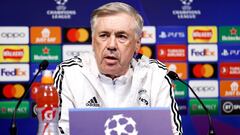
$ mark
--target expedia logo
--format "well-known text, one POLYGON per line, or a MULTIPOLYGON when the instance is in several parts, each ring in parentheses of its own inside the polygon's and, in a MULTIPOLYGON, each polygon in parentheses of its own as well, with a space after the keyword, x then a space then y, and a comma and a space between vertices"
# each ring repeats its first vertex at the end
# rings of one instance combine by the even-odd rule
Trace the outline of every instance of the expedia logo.
POLYGON ((221 102, 222 114, 227 115, 239 115, 240 113, 240 100, 222 100, 221 102))

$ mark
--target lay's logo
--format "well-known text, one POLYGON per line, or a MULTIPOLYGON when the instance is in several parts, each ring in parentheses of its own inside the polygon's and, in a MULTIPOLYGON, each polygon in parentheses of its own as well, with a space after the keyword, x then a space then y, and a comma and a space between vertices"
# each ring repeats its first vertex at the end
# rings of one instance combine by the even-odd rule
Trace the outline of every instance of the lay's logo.
POLYGON ((217 27, 215 26, 189 26, 188 29, 188 42, 191 43, 216 43, 217 41, 217 27))
POLYGON ((29 62, 29 47, 27 45, 19 46, 20 45, 13 46, 9 46, 5 45, 7 46, 1 46, 0 49, 0 62, 29 62))
POLYGON ((213 34, 212 30, 210 29, 206 30, 202 30, 196 29, 198 30, 194 30, 192 34, 192 36, 194 40, 199 40, 197 39, 201 40, 205 40, 208 41, 212 38, 213 34))
POLYGON ((21 59, 22 58, 24 53, 23 49, 4 49, 3 52, 3 58, 6 59, 11 59, 12 58, 17 59, 21 59))

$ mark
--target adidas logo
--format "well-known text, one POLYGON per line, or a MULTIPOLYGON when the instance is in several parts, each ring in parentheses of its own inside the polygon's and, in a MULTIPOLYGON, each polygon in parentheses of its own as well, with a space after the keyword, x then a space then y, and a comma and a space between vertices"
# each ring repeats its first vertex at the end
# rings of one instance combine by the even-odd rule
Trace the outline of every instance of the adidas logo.
POLYGON ((86 104, 86 106, 100 107, 100 105, 97 100, 96 97, 93 97, 93 98, 89 100, 86 104))

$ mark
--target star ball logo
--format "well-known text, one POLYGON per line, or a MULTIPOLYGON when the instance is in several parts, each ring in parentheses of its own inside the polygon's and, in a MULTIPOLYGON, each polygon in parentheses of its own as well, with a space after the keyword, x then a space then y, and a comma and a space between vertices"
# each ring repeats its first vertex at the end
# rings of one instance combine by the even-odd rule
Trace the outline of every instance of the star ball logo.
POLYGON ((76 10, 67 10, 67 6, 66 5, 68 1, 69 0, 54 0, 57 5, 56 8, 56 10, 47 10, 46 13, 49 17, 50 15, 52 19, 71 19, 72 17, 73 16, 77 14, 76 10))
POLYGON ((193 10, 191 4, 195 1, 191 0, 178 0, 180 1, 182 5, 181 9, 176 9, 172 10, 172 15, 177 16, 178 19, 196 19, 197 17, 197 16, 201 15, 201 10, 193 10))
POLYGON ((193 69, 191 70, 190 71, 190 78, 217 78, 217 64, 215 63, 194 63, 196 64, 190 63, 189 65, 189 69, 193 69))

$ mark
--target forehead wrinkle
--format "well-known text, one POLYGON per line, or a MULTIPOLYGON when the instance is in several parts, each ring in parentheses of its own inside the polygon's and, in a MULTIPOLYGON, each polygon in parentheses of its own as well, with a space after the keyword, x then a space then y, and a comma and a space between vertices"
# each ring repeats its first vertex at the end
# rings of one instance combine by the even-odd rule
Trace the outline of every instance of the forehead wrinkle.
POLYGON ((130 22, 124 24, 123 26, 122 22, 123 22, 121 18, 108 16, 103 16, 98 18, 98 21, 96 21, 95 28, 97 28, 97 26, 101 25, 101 27, 98 27, 98 28, 101 32, 103 30, 111 32, 114 31, 123 31, 125 32, 129 30, 129 29, 134 30, 134 25, 135 27, 134 23, 131 22, 134 21, 132 16, 126 15, 127 16, 126 19, 130 19, 133 21, 128 21, 130 22), (117 28, 115 27, 121 27, 121 29, 117 28), (120 21, 116 21, 116 19, 118 20, 120 21))

